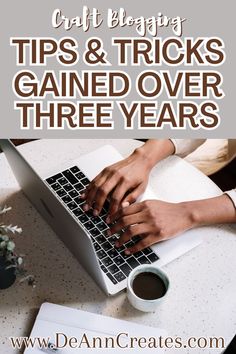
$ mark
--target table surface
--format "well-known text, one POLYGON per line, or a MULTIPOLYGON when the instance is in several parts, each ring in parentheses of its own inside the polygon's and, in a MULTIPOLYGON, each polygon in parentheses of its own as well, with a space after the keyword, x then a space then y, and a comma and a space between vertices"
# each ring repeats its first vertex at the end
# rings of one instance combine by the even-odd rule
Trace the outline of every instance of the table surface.
MULTIPOLYGON (((16 237, 17 251, 26 255, 27 270, 36 276, 37 282, 36 288, 32 289, 25 283, 21 284, 17 282, 7 290, 2 290, 0 296, 0 324, 1 334, 0 353, 11 354, 16 352, 10 347, 8 337, 29 335, 37 312, 41 304, 46 301, 55 303, 148 325, 167 329, 168 335, 186 338, 191 336, 202 337, 223 336, 227 344, 232 339, 236 328, 236 246, 235 229, 231 226, 217 226, 205 228, 204 243, 164 267, 170 279, 170 289, 166 299, 155 313, 142 313, 132 308, 123 292, 114 297, 106 297, 54 233, 22 193, 6 160, 4 154, 0 154, 0 204, 6 203, 14 208, 5 216, 5 220, 23 227, 23 233, 16 237)), ((185 200, 200 199, 218 195, 222 192, 211 180, 182 159, 174 156, 159 163, 151 172, 150 183, 159 199, 175 202, 185 200)), ((81 155, 105 144, 113 144, 125 157, 142 143, 134 140, 77 140, 37 140, 19 147, 20 150, 40 175, 44 176, 48 172, 66 161, 72 161, 81 155)), ((180 349, 178 353, 189 353, 188 349, 180 349)), ((199 349, 189 351, 193 353, 200 353, 199 349)), ((217 349, 210 352, 221 353, 217 349)), ((200 352, 208 353, 209 349, 200 352)))

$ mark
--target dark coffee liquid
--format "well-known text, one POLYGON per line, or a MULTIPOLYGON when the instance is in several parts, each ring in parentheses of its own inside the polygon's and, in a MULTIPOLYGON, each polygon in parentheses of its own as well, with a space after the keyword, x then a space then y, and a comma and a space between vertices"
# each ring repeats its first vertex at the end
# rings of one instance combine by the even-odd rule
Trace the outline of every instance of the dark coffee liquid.
POLYGON ((132 287, 133 287, 134 294, 140 298, 147 300, 153 300, 162 297, 166 292, 166 287, 163 281, 158 275, 151 272, 144 272, 139 274, 134 278, 132 287))

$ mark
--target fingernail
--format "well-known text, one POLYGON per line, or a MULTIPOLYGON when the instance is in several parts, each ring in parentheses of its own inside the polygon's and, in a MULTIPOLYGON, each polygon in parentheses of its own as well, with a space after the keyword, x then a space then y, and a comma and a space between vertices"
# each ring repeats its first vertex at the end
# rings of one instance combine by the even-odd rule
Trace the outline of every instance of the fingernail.
POLYGON ((115 244, 116 247, 120 247, 120 245, 119 241, 116 241, 115 244))
POLYGON ((107 232, 107 236, 111 236, 111 232, 108 228, 107 232))
POLYGON ((88 204, 84 204, 83 209, 84 211, 88 211, 89 209, 89 205, 88 204))
POLYGON ((99 211, 96 209, 93 210, 93 215, 96 216, 100 215, 99 214, 99 211))
POLYGON ((125 252, 126 255, 130 255, 131 253, 129 249, 126 249, 125 252))
POLYGON ((85 193, 82 193, 80 196, 81 199, 84 199, 85 197, 85 193))
POLYGON ((108 223, 109 225, 110 221, 111 221, 109 215, 106 219, 106 223, 108 223))
POLYGON ((124 208, 130 205, 130 204, 127 200, 127 202, 122 203, 122 207, 124 208))

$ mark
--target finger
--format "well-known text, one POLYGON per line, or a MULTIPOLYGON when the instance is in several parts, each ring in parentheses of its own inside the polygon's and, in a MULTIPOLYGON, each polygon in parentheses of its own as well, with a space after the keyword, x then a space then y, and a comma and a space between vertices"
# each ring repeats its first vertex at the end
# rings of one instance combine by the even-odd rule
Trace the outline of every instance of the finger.
POLYGON ((121 230, 126 228, 129 226, 140 223, 144 222, 145 220, 142 213, 140 212, 138 212, 138 213, 122 217, 122 218, 113 225, 111 226, 109 230, 108 235, 112 235, 112 234, 120 232, 121 230))
POLYGON ((121 205, 122 208, 124 208, 130 205, 130 203, 126 201, 127 202, 122 202, 121 205))
POLYGON ((129 188, 127 184, 128 183, 122 182, 121 184, 116 186, 115 190, 113 191, 111 195, 110 200, 109 214, 111 215, 115 214, 118 210, 120 206, 122 200, 124 196, 129 188))
POLYGON ((145 189, 145 187, 142 183, 139 185, 134 189, 124 198, 122 202, 128 202, 129 204, 133 204, 144 191, 145 189))
POLYGON ((88 194, 90 191, 94 186, 97 182, 105 177, 103 170, 102 172, 97 175, 92 181, 91 180, 88 186, 87 186, 83 192, 80 197, 83 199, 86 199, 88 194))
POLYGON ((81 191, 80 198, 84 200, 86 203, 86 200, 92 189, 92 184, 88 185, 85 189, 81 191))
POLYGON ((88 194, 91 189, 92 185, 93 182, 90 182, 90 183, 82 192, 80 196, 81 199, 86 199, 86 198, 88 194))
POLYGON ((98 187, 96 191, 96 195, 94 197, 94 208, 95 214, 99 214, 108 196, 116 186, 117 184, 117 176, 108 177, 110 176, 108 176, 104 183, 98 187))
MULTIPOLYGON (((129 202, 122 202, 121 204, 121 208, 127 208, 125 207, 129 206, 129 202)), ((106 219, 106 223, 109 224, 111 223, 111 219, 109 214, 106 219)))
POLYGON ((84 210, 88 210, 92 206, 95 199, 95 197, 97 193, 98 188, 103 184, 105 180, 105 176, 101 176, 100 178, 94 179, 93 183, 92 181, 86 193, 85 203, 83 207, 84 210))
POLYGON ((127 255, 131 254, 135 254, 135 253, 140 251, 152 245, 157 242, 157 238, 156 235, 150 234, 146 234, 140 241, 133 246, 125 250, 125 252, 127 255))
POLYGON ((141 203, 137 203, 128 206, 124 208, 119 209, 116 213, 110 216, 110 221, 111 223, 117 221, 121 218, 125 216, 126 216, 138 213, 138 212, 142 211, 143 207, 142 207, 141 203))
POLYGON ((116 247, 120 247, 121 246, 132 238, 132 237, 148 233, 150 229, 146 223, 139 223, 141 224, 132 225, 126 229, 126 231, 120 236, 119 240, 116 241, 116 247))

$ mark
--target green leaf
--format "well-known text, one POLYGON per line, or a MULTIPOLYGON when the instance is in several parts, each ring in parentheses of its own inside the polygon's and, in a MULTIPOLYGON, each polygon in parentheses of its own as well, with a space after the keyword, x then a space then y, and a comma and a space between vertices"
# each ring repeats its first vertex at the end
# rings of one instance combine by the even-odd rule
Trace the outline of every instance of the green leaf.
POLYGON ((0 249, 5 249, 7 245, 7 242, 6 241, 2 241, 1 243, 0 241, 0 249))
POLYGON ((13 251, 15 247, 15 243, 12 241, 8 241, 7 246, 7 250, 9 251, 13 251))

